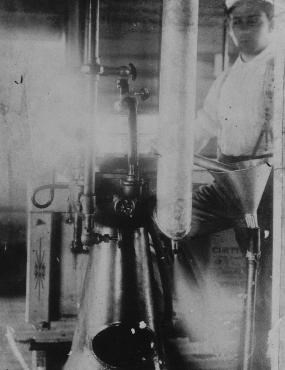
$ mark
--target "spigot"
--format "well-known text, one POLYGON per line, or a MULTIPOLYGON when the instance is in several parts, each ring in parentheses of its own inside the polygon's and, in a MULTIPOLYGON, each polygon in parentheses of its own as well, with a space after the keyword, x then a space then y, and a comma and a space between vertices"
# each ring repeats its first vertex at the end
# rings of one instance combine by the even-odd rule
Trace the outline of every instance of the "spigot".
POLYGON ((141 88, 139 91, 134 93, 135 96, 139 96, 142 101, 143 101, 147 100, 150 96, 150 92, 149 89, 145 88, 141 88))

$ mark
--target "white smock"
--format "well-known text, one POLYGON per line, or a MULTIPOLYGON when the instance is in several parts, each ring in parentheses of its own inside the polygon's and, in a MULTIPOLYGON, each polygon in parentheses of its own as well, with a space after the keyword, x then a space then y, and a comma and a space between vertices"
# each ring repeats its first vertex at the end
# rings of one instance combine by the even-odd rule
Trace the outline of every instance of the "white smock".
MULTIPOLYGON (((195 127, 196 145, 196 149, 200 150, 205 146, 211 137, 217 137, 218 141, 218 148, 222 154, 230 156, 252 155, 252 154, 264 127, 265 119, 265 107, 268 111, 268 98, 265 97, 267 90, 273 88, 273 79, 272 81, 273 70, 270 66, 273 59, 273 55, 272 48, 268 46, 265 50, 248 62, 244 62, 241 57, 238 57, 234 64, 226 71, 221 74, 212 85, 206 98, 203 107, 198 113, 195 127)), ((268 151, 272 150, 272 143, 269 143, 269 148, 263 139, 256 154, 263 154, 268 151)))

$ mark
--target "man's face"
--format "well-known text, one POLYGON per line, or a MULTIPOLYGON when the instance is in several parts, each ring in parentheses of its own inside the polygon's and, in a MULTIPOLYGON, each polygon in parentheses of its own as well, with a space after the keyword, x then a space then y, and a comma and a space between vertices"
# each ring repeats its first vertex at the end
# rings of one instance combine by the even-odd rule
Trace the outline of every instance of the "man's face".
POLYGON ((241 53, 248 55, 256 55, 258 54, 267 47, 270 41, 272 28, 272 21, 268 19, 267 14, 257 6, 246 3, 242 3, 234 8, 230 16, 230 27, 231 35, 235 44, 239 48, 241 53))

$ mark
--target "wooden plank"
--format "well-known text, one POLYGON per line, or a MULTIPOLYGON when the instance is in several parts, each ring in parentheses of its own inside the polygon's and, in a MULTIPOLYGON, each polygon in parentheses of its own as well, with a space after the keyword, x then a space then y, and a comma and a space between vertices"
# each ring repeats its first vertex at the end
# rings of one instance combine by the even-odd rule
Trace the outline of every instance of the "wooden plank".
POLYGON ((34 212, 29 214, 28 229, 28 249, 27 272, 27 283, 26 306, 26 321, 33 323, 48 322, 50 319, 50 289, 51 267, 52 226, 53 218, 53 213, 34 212))
POLYGON ((33 341, 37 343, 51 344, 56 343, 63 343, 72 341, 74 331, 76 323, 76 319, 71 319, 64 321, 55 321, 50 322, 50 329, 42 330, 37 330, 34 326, 30 324, 26 324, 19 327, 15 330, 15 340, 20 343, 30 343, 33 341))

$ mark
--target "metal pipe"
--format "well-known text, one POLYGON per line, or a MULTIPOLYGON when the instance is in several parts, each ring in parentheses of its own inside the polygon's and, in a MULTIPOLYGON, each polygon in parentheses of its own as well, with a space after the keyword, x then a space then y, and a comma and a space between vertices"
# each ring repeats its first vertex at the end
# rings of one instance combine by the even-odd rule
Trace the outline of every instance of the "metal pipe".
POLYGON ((158 161, 157 192, 157 222, 161 230, 167 235, 174 239, 179 239, 185 236, 190 230, 192 201, 191 194, 192 174, 190 170, 193 163, 193 145, 194 129, 193 124, 195 117, 196 75, 198 19, 199 0, 164 0, 163 7, 160 82, 159 111, 160 115, 160 135, 159 149, 161 156, 158 161))
POLYGON ((245 318, 244 338, 243 345, 243 363, 242 370, 251 370, 252 368, 253 353, 254 349, 255 321, 256 293, 257 277, 258 267, 260 256, 260 228, 255 228, 251 229, 247 229, 249 237, 247 256, 246 254, 248 267, 247 276, 247 290, 246 295, 245 318))
POLYGON ((129 124, 128 131, 129 138, 128 155, 128 159, 129 173, 132 168, 134 170, 134 174, 137 174, 138 161, 137 142, 137 101, 135 97, 127 97, 127 98, 123 100, 127 103, 129 112, 128 115, 128 126, 129 124))
POLYGON ((87 89, 86 93, 88 101, 89 119, 87 130, 87 138, 84 168, 84 187, 82 199, 82 205, 85 222, 82 237, 82 243, 86 246, 92 244, 93 216, 95 209, 95 181, 94 148, 93 150, 96 125, 96 117, 98 94, 98 75, 93 73, 96 68, 99 55, 99 47, 98 43, 99 37, 99 0, 88 0, 87 5, 85 23, 84 52, 84 61, 83 70, 86 74, 87 84, 86 82, 87 89))

